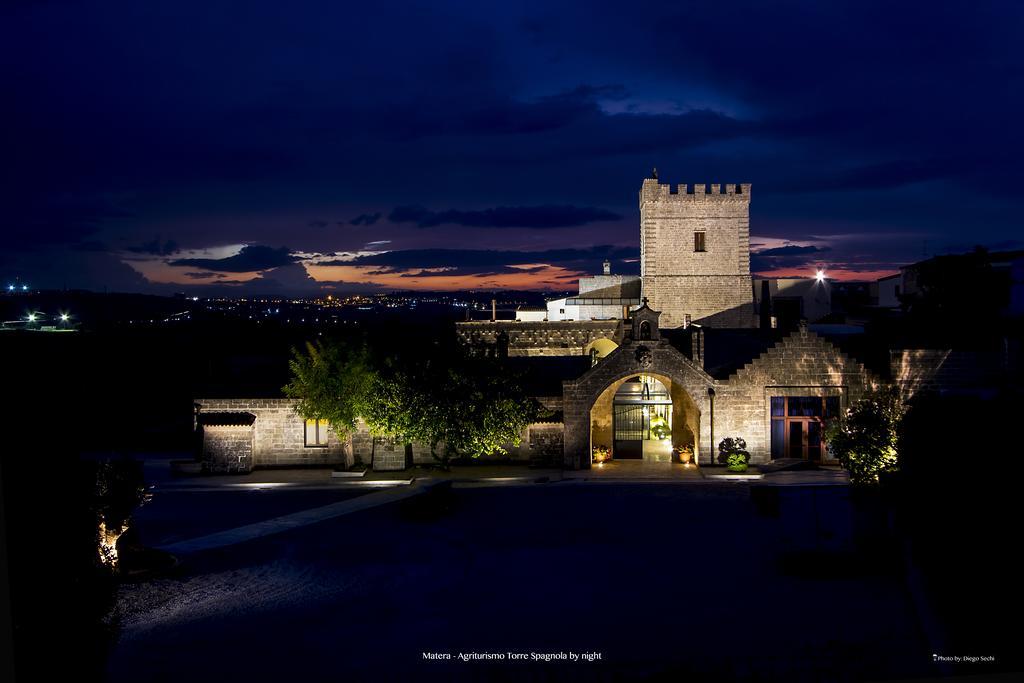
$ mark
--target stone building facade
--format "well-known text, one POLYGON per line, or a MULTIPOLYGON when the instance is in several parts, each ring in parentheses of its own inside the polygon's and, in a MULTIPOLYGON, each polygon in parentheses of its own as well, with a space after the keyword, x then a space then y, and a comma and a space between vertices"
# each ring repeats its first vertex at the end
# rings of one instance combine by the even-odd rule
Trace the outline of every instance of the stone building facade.
MULTIPOLYGON (((387 439, 373 438, 365 422, 359 419, 353 432, 342 439, 326 424, 322 425, 322 442, 310 443, 307 422, 295 412, 297 399, 198 399, 194 401, 195 425, 201 446, 200 458, 204 471, 211 473, 245 473, 255 468, 278 467, 331 466, 342 469, 358 464, 370 466, 377 471, 399 471, 415 465, 435 463, 428 445, 419 443, 405 444, 387 439)), ((509 454, 502 459, 537 464, 558 464, 562 458, 562 422, 556 419, 549 422, 538 422, 525 426, 519 445, 510 443, 503 445, 509 454)), ((540 403, 560 410, 560 398, 544 398, 540 403)))
MULTIPOLYGON (((537 380, 530 391, 553 416, 524 428, 519 445, 508 444, 506 460, 588 469, 595 447, 609 448, 613 455, 662 461, 674 448, 692 448, 700 464, 718 463, 717 443, 730 436, 744 439, 754 464, 785 456, 827 461, 829 456, 822 437, 825 420, 853 404, 869 389, 891 382, 907 395, 941 386, 955 386, 960 378, 978 375, 977 361, 941 350, 892 350, 881 368, 843 350, 841 341, 817 335, 803 322, 787 331, 757 324, 749 262, 749 225, 750 185, 666 185, 646 178, 640 192, 641 279, 612 275, 606 263, 604 275, 582 279, 579 294, 595 312, 608 305, 612 319, 465 322, 456 324, 457 338, 467 347, 504 359, 510 371, 537 380)), ((294 411, 295 402, 287 399, 226 400, 197 399, 197 427, 203 431, 204 462, 210 471, 241 471, 266 466, 372 464, 374 469, 397 470, 434 461, 427 446, 374 439, 363 422, 343 440, 328 428, 310 444, 310 428, 294 411)), ((988 369, 994 377, 1001 371, 998 363, 988 369)))
POLYGON ((644 180, 640 193, 640 237, 642 294, 649 300, 651 307, 662 312, 662 325, 666 328, 681 327, 691 322, 724 327, 750 327, 755 325, 749 251, 749 212, 751 193, 751 184, 706 185, 702 184, 669 186, 651 178, 644 180))
POLYGON ((457 324, 456 331, 459 341, 467 346, 500 350, 502 354, 513 357, 522 356, 565 356, 586 355, 593 344, 599 340, 608 340, 618 344, 622 337, 622 319, 598 320, 549 322, 493 321, 462 322, 457 324))
MULTIPOLYGON (((840 411, 855 401, 869 388, 882 382, 858 362, 803 326, 780 340, 726 377, 716 378, 703 368, 703 355, 692 342, 688 354, 658 333, 657 312, 643 307, 634 314, 634 324, 628 328, 622 345, 581 377, 564 382, 564 466, 571 468, 589 468, 593 446, 607 440, 607 424, 611 418, 609 394, 624 382, 639 376, 654 377, 670 388, 673 409, 672 444, 693 446, 701 464, 715 463, 717 443, 728 436, 744 438, 754 464, 771 460, 772 400, 787 397, 836 397, 840 411), (642 324, 647 323, 649 332, 641 333, 642 324)), ((818 459, 827 460, 827 452, 821 451, 818 459)))
POLYGON ((283 398, 267 399, 194 399, 196 429, 202 434, 202 459, 205 470, 227 472, 247 472, 256 467, 333 465, 350 466, 353 461, 350 439, 339 440, 332 430, 325 427, 323 443, 307 444, 305 421, 294 412, 295 400, 283 398), (221 452, 239 448, 240 435, 237 425, 229 429, 212 425, 222 421, 220 415, 236 415, 240 413, 250 414, 253 418, 245 427, 246 437, 250 443, 251 457, 232 468, 225 466, 221 452))

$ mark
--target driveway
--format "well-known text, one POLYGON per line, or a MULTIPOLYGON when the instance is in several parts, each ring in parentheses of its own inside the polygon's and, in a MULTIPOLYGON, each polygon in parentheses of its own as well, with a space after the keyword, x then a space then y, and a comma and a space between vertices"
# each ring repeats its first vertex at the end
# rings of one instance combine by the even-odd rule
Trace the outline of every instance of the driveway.
POLYGON ((755 516, 745 484, 627 484, 567 482, 517 487, 454 489, 449 509, 441 514, 407 503, 382 506, 186 559, 181 576, 122 587, 117 609, 124 631, 109 663, 112 681, 166 680, 327 681, 350 680, 615 680, 644 678, 674 680, 858 680, 929 675, 931 659, 899 576, 868 567, 852 572, 793 575, 779 560, 776 521, 755 516), (424 659, 423 653, 599 653, 593 661, 469 661, 424 659))

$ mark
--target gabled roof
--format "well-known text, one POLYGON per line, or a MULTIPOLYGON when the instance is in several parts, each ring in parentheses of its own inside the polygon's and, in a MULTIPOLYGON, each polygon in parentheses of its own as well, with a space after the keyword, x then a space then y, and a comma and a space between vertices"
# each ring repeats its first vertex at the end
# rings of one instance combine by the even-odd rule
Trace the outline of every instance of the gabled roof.
MULTIPOLYGON (((767 330, 739 328, 701 328, 704 332, 704 370, 715 379, 726 379, 732 373, 758 356, 786 336, 786 332, 775 329, 767 330)), ((677 350, 692 360, 691 336, 697 333, 698 327, 667 329, 660 332, 677 350)))

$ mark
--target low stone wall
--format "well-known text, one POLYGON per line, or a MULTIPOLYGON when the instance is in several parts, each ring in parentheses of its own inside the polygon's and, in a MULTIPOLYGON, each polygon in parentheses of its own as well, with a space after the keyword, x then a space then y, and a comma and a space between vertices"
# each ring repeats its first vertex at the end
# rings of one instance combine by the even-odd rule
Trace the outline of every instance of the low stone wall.
POLYGON ((563 456, 564 423, 539 423, 530 425, 528 439, 529 459, 531 466, 562 467, 563 456))
POLYGON ((253 464, 253 435, 254 429, 252 425, 203 425, 203 450, 202 467, 204 472, 215 473, 245 473, 251 471, 253 464))
MULTIPOLYGON (((294 410, 296 399, 195 399, 201 413, 243 411, 257 415, 252 428, 252 467, 281 466, 350 466, 352 462, 350 439, 339 440, 333 430, 328 429, 326 446, 304 446, 304 421, 294 410)), ((211 427, 204 427, 204 432, 211 427)))

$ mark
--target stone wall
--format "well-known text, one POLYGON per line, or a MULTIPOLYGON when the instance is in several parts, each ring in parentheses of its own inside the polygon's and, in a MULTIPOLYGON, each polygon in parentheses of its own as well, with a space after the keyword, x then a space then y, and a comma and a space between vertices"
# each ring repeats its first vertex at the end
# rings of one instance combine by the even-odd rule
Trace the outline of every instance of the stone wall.
POLYGON ((720 326, 749 327, 755 324, 749 264, 749 209, 751 186, 746 184, 676 186, 662 185, 655 179, 645 179, 640 192, 642 290, 651 307, 662 312, 661 325, 666 329, 684 325, 688 316, 691 321, 720 326), (694 236, 695 232, 704 232, 705 251, 695 251, 694 236))
POLYGON ((486 321, 461 322, 456 324, 456 333, 461 343, 472 346, 495 346, 499 335, 503 332, 509 336, 508 356, 571 355, 583 355, 588 344, 598 339, 607 338, 620 343, 622 336, 622 325, 620 320, 601 321, 550 321, 544 322, 486 321))
POLYGON ((348 466, 352 463, 350 439, 339 440, 332 429, 328 430, 327 445, 322 447, 305 447, 304 442, 304 420, 294 411, 295 399, 198 399, 194 401, 202 412, 221 412, 244 411, 257 415, 253 426, 252 467, 325 465, 348 466))
POLYGON ((606 391, 624 379, 643 373, 652 375, 673 389, 674 401, 678 391, 685 392, 691 402, 690 409, 697 414, 688 420, 679 420, 680 425, 700 426, 700 434, 708 433, 708 390, 717 384, 706 372, 664 340, 627 342, 614 351, 579 378, 563 383, 564 437, 564 466, 571 469, 589 468, 591 457, 591 410, 606 391))
POLYGON ((564 424, 560 423, 541 423, 530 425, 527 444, 529 451, 529 461, 532 466, 561 467, 563 458, 564 424))
POLYGON ((882 382, 860 363, 851 359, 830 343, 801 327, 717 385, 715 398, 714 443, 701 450, 701 462, 710 462, 719 441, 727 437, 740 437, 745 440, 753 463, 770 461, 770 397, 775 396, 839 396, 842 410, 859 399, 865 390, 882 382))
POLYGON ((215 473, 243 473, 251 471, 253 464, 253 439, 254 429, 252 425, 204 425, 202 429, 203 435, 203 449, 202 466, 204 472, 215 473))
POLYGON ((640 279, 637 275, 599 275, 579 278, 578 296, 599 297, 630 298, 639 298, 641 286, 640 279))
POLYGON ((990 352, 925 349, 890 350, 890 371, 893 382, 900 387, 904 399, 910 399, 922 392, 968 393, 992 389, 1006 384, 1015 372, 1002 354, 990 352))

